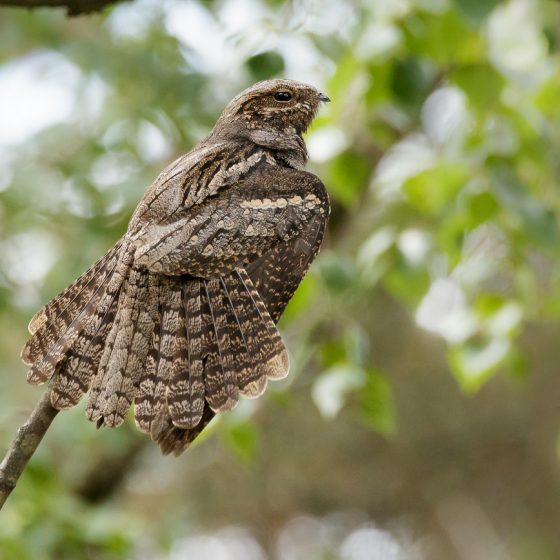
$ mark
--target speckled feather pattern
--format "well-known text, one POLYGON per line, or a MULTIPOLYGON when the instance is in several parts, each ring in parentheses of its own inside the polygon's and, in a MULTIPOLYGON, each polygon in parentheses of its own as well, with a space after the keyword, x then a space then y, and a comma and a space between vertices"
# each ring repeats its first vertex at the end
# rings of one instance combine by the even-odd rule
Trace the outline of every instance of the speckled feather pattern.
POLYGON ((262 395, 269 379, 283 378, 289 371, 288 353, 275 324, 320 248, 329 211, 328 196, 319 178, 303 170, 307 156, 302 136, 319 108, 321 97, 313 87, 287 80, 272 80, 257 84, 231 100, 210 135, 195 148, 168 166, 148 189, 133 215, 126 234, 106 255, 36 314, 28 326, 32 336, 22 351, 22 359, 29 365, 28 382, 37 384, 51 380, 51 403, 58 409, 72 408, 89 391, 86 416, 99 426, 117 426, 123 423, 133 403, 136 426, 157 441, 164 453, 182 453, 217 413, 233 409, 241 396, 251 398, 262 395), (279 91, 291 93, 289 102, 277 101, 275 94, 279 91))

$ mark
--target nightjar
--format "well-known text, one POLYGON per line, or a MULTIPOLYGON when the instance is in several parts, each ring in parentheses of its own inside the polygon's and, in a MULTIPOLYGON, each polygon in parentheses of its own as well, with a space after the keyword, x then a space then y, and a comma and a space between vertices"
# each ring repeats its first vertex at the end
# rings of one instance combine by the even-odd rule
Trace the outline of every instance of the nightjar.
POLYGON ((328 195, 320 179, 304 170, 308 154, 302 136, 327 97, 311 86, 289 80, 277 79, 260 82, 239 94, 226 107, 210 134, 201 143, 167 167, 149 188, 132 216, 127 232, 110 251, 35 315, 28 326, 32 336, 22 350, 22 359, 31 366, 27 381, 36 385, 50 380, 51 402, 57 410, 72 408, 89 391, 87 417, 99 426, 120 426, 133 403, 136 426, 159 443, 163 452, 181 453, 217 413, 231 410, 241 397, 257 397, 265 391, 267 380, 283 378, 289 371, 288 353, 275 325, 320 248, 329 211, 328 195))

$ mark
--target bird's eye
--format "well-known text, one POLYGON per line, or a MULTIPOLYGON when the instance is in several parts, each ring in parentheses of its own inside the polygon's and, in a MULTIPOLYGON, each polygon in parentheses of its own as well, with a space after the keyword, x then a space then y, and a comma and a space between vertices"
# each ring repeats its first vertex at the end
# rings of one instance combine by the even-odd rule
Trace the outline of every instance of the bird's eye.
POLYGON ((274 99, 281 102, 286 102, 291 100, 292 99, 292 95, 290 92, 286 91, 279 91, 274 94, 274 99))

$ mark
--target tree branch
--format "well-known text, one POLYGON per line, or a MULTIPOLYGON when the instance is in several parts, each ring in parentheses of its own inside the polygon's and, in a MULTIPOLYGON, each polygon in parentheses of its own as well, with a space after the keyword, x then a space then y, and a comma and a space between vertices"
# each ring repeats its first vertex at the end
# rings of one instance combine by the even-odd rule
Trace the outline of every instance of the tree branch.
POLYGON ((86 14, 102 10, 106 6, 120 0, 0 0, 0 6, 5 6, 29 8, 51 7, 50 8, 62 7, 66 8, 68 15, 73 16, 82 14, 86 14))
POLYGON ((19 478, 58 412, 50 403, 50 393, 48 389, 36 405, 28 419, 18 430, 17 434, 0 466, 0 510, 16 485, 19 478))

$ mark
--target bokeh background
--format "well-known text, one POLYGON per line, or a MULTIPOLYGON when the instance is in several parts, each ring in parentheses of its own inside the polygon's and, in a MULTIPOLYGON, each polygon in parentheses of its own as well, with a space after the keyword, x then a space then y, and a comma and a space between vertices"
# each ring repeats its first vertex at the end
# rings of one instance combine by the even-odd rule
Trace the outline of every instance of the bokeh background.
POLYGON ((324 249, 280 323, 295 365, 289 379, 271 385, 263 399, 243 402, 234 412, 216 421, 180 459, 160 456, 158 448, 129 423, 117 430, 100 430, 84 419, 83 407, 59 415, 0 516, 0 557, 4 560, 336 560, 554 560, 560 558, 560 53, 560 2, 549 0, 141 0, 115 4, 96 15, 68 18, 62 9, 25 10, 0 8, 0 447, 3 452, 43 390, 26 385, 18 351, 26 339, 26 324, 36 309, 88 267, 123 233, 132 210, 146 188, 164 166, 206 135, 228 99, 259 79, 280 75, 313 83, 332 98, 307 135, 311 168, 329 187, 333 210, 324 249))

